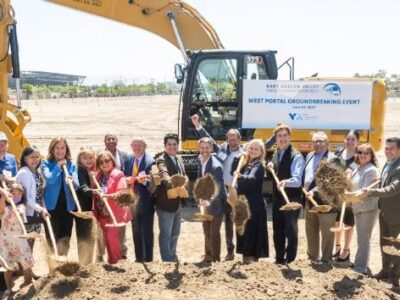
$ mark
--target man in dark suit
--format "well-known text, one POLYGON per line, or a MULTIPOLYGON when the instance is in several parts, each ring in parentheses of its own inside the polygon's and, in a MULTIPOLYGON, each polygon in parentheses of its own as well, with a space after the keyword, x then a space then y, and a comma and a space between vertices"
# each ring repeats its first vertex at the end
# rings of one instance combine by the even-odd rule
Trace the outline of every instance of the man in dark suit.
MULTIPOLYGON (((223 167, 223 173, 224 183, 226 187, 231 185, 233 180, 232 168, 234 167, 235 158, 239 157, 243 151, 243 147, 241 144, 241 136, 240 132, 236 129, 230 129, 226 135, 226 142, 219 146, 214 140, 213 143, 213 150, 216 154, 217 159, 220 161, 223 167)), ((232 213, 230 207, 228 207, 225 216, 225 234, 226 240, 227 254, 224 260, 234 260, 234 252, 235 246, 233 242, 233 226, 232 213)), ((202 127, 200 123, 199 116, 196 114, 191 117, 193 125, 194 125, 200 137, 207 137, 212 138, 208 132, 202 127)))
POLYGON ((127 184, 131 186, 135 195, 137 195, 139 199, 133 210, 134 219, 132 222, 132 228, 136 260, 138 262, 151 262, 153 259, 153 248, 154 238, 153 229, 155 205, 154 198, 149 191, 148 188, 150 184, 149 174, 154 161, 152 157, 145 152, 146 148, 146 144, 144 140, 140 138, 132 139, 131 146, 133 153, 126 156, 123 169, 126 176, 127 184))
MULTIPOLYGON (((104 137, 105 150, 110 151, 113 155, 115 159, 117 169, 122 170, 123 172, 124 161, 127 155, 127 153, 118 149, 117 150, 118 140, 116 134, 112 133, 107 133, 104 137)), ((122 227, 121 226, 120 235, 122 258, 125 259, 127 258, 126 232, 126 226, 122 227)), ((105 251, 104 244, 100 239, 98 246, 98 254, 99 258, 104 256, 105 251)))
POLYGON ((127 153, 118 149, 117 148, 118 143, 118 139, 116 135, 112 133, 107 133, 104 138, 104 142, 106 150, 110 151, 113 155, 116 161, 117 167, 118 169, 123 171, 124 162, 127 155, 127 153))
MULTIPOLYGON (((198 176, 199 178, 207 174, 211 174, 217 184, 219 192, 215 199, 213 199, 210 205, 206 209, 208 214, 213 215, 213 220, 203 222, 203 230, 205 237, 205 254, 203 258, 203 262, 211 262, 220 261, 221 243, 220 230, 224 215, 227 211, 227 202, 226 200, 227 196, 224 183, 223 172, 223 167, 216 157, 211 156, 213 145, 213 140, 207 137, 203 137, 198 142, 199 146, 198 149, 200 154, 199 161, 198 176)), ((206 201, 210 199, 202 199, 206 201)))
POLYGON ((156 188, 156 211, 158 216, 160 233, 159 236, 160 254, 163 262, 170 262, 177 261, 178 259, 176 252, 177 243, 180 233, 182 209, 181 202, 183 199, 179 197, 173 198, 168 198, 168 190, 172 189, 171 177, 176 174, 186 175, 182 158, 177 154, 179 145, 179 138, 177 134, 170 133, 164 136, 164 145, 165 151, 155 158, 157 167, 158 167, 161 184, 156 188))
POLYGON ((290 201, 302 202, 302 193, 301 188, 302 182, 302 178, 305 162, 302 154, 291 145, 291 129, 288 125, 280 124, 275 128, 274 133, 278 148, 273 154, 272 161, 268 163, 267 168, 269 170, 273 169, 280 181, 273 185, 273 236, 276 255, 275 264, 284 264, 289 263, 295 260, 297 254, 298 240, 298 221, 300 210, 288 211, 281 211, 280 208, 286 204, 281 193, 281 189, 284 189, 290 201))
POLYGON ((380 241, 382 257, 382 270, 373 277, 379 280, 383 279, 387 279, 391 277, 393 286, 398 287, 399 285, 400 271, 400 257, 388 255, 382 251, 382 247, 392 244, 383 237, 390 237, 397 238, 400 232, 400 146, 400 138, 395 137, 389 138, 385 141, 385 154, 387 158, 387 161, 382 171, 381 177, 380 188, 364 189, 364 194, 373 197, 379 197, 379 203, 380 213, 379 217, 380 231, 380 241))

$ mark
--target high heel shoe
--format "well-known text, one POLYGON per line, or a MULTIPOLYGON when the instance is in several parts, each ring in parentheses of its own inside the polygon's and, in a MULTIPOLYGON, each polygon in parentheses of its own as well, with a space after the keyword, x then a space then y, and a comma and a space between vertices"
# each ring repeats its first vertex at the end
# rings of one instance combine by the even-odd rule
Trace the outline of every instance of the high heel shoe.
POLYGON ((338 257, 340 255, 341 251, 341 245, 337 245, 335 246, 336 248, 335 250, 337 251, 331 256, 334 258, 338 257))
POLYGON ((336 261, 341 262, 345 262, 350 260, 350 250, 348 249, 343 249, 344 254, 346 251, 347 253, 347 254, 344 258, 338 257, 337 256, 336 261))

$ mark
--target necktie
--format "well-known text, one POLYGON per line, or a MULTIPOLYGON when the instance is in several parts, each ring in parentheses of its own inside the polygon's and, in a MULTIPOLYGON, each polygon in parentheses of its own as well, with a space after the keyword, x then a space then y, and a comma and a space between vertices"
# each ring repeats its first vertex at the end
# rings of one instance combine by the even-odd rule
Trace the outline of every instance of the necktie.
POLYGON ((182 174, 182 169, 180 167, 177 157, 176 156, 174 157, 177 170, 179 174, 182 174))
POLYGON ((139 171, 139 169, 138 160, 136 159, 134 160, 133 173, 132 171, 133 175, 133 176, 137 176, 139 171))

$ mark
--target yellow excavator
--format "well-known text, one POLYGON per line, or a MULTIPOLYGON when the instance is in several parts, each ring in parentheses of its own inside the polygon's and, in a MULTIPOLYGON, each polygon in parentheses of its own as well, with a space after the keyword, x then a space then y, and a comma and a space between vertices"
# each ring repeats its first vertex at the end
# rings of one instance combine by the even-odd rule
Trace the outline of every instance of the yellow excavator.
MULTIPOLYGON (((241 132, 244 141, 254 138, 267 139, 272 133, 272 128, 258 129, 246 129, 242 127, 243 95, 243 79, 265 79, 274 80, 278 78, 278 66, 276 60, 276 51, 269 50, 261 51, 233 51, 225 50, 217 34, 210 24, 191 6, 179 0, 47 0, 45 1, 55 3, 147 30, 167 40, 180 50, 184 58, 185 65, 175 65, 175 75, 177 82, 183 84, 179 105, 179 130, 182 140, 182 149, 189 152, 196 149, 198 137, 189 117, 196 112, 201 116, 203 127, 218 141, 224 141, 227 130, 231 128, 238 128, 241 132)), ((22 108, 18 97, 16 105, 9 103, 7 88, 7 76, 12 70, 14 79, 19 77, 18 48, 14 13, 9 0, 0 0, 0 95, 1 111, 0 130, 6 133, 10 142, 10 151, 18 156, 28 143, 23 134, 23 129, 30 120, 30 114, 22 108)), ((360 143, 370 142, 377 151, 381 146, 383 134, 384 104, 386 97, 386 88, 383 80, 373 80, 370 129, 360 131, 360 143)), ((311 151, 310 134, 318 128, 307 130, 293 130, 292 143, 303 152, 311 151)), ((333 147, 343 143, 345 130, 325 130, 333 147)), ((364 79, 332 78, 314 78, 304 80, 328 80, 343 81, 364 79)), ((293 71, 290 78, 294 77, 293 71)))

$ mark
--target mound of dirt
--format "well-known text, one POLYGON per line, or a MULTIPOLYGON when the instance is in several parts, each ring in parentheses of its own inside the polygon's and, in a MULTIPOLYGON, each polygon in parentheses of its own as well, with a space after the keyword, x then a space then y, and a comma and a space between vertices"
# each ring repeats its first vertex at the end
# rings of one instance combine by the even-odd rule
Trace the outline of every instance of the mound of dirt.
POLYGON ((346 267, 321 265, 311 266, 304 259, 288 266, 279 266, 263 261, 247 265, 237 262, 226 262, 210 264, 204 263, 177 263, 173 264, 155 263, 144 264, 125 262, 112 266, 104 264, 97 264, 84 268, 75 275, 70 277, 65 277, 59 274, 54 277, 45 277, 37 281, 31 286, 21 290, 16 294, 15 299, 108 299, 204 299, 210 298, 215 299, 239 298, 248 299, 385 299, 395 299, 400 298, 398 292, 391 290, 389 283, 380 282, 355 273, 346 267))

